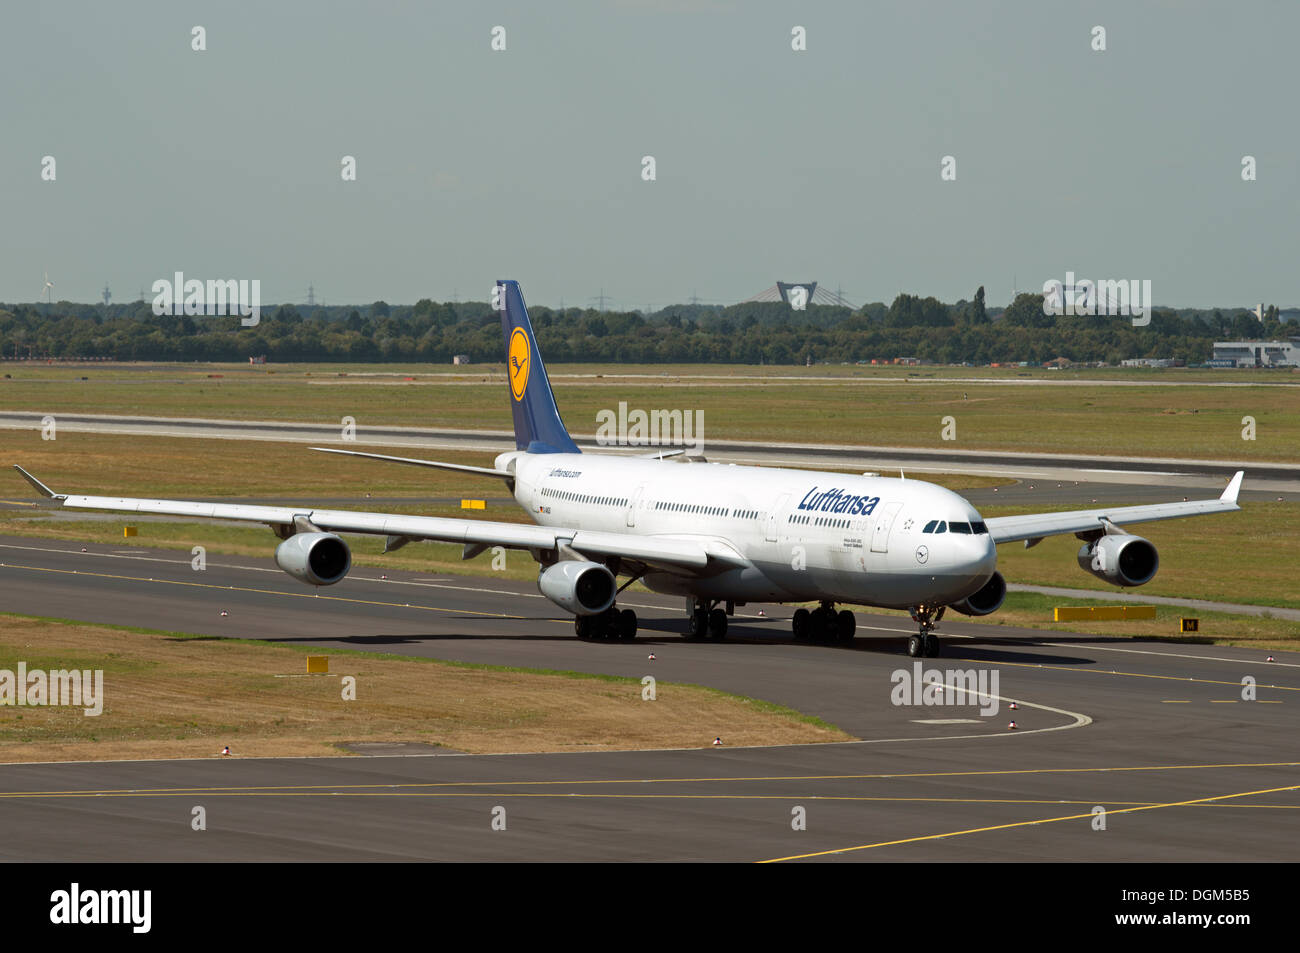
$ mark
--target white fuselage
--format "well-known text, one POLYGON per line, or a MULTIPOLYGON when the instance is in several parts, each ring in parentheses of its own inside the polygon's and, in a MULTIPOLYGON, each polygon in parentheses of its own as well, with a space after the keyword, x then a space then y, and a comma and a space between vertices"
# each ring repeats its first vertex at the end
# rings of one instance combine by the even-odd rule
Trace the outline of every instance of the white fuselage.
POLYGON ((692 576, 665 571, 649 571, 643 581, 655 591, 721 600, 791 602, 822 600, 894 608, 952 604, 979 590, 996 569, 996 549, 976 510, 958 494, 924 481, 785 469, 586 454, 534 454, 513 451, 497 457, 497 469, 514 469, 516 501, 541 525, 698 541, 745 564, 720 566, 717 574, 692 576))

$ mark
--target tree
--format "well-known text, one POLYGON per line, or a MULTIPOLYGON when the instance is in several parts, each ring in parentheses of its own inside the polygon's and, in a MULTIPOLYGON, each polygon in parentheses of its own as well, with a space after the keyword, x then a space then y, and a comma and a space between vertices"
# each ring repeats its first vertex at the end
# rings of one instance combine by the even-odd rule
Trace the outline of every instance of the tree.
POLYGON ((1054 316, 1044 314, 1044 296, 1040 293, 1022 293, 1017 295, 1014 301, 1004 314, 1003 323, 1008 326, 1042 328, 1052 327, 1055 323, 1054 316))
POLYGON ((988 323, 988 319, 985 307, 985 288, 981 285, 977 290, 969 314, 969 323, 973 325, 984 325, 988 323))
POLYGON ((278 307, 274 317, 276 321, 286 326, 295 326, 301 324, 302 319, 297 310, 292 304, 285 304, 278 307))

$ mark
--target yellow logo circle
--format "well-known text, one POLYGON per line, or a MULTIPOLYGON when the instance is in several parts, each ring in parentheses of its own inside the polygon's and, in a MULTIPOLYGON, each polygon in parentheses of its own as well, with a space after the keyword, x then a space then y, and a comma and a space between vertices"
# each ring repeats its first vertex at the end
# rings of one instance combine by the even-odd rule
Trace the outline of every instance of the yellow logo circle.
POLYGON ((508 373, 513 397, 517 401, 522 400, 526 390, 530 369, 530 349, 527 333, 521 328, 516 328, 512 333, 508 350, 508 373))

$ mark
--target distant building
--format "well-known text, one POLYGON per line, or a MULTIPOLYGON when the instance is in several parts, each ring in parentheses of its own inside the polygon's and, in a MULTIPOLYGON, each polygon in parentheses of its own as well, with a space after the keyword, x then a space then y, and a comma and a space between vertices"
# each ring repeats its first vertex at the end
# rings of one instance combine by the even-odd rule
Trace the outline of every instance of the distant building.
POLYGON ((1300 366, 1300 338, 1293 338, 1288 341, 1254 341, 1216 342, 1213 346, 1213 366, 1262 367, 1300 366), (1233 361, 1231 365, 1219 364, 1225 361, 1233 361))
POLYGON ((453 356, 453 365, 467 365, 471 363, 471 359, 469 355, 463 354, 459 354, 453 356))
POLYGON ((259 356, 250 356, 249 361, 250 365, 261 365, 266 363, 266 355, 261 355, 259 356))

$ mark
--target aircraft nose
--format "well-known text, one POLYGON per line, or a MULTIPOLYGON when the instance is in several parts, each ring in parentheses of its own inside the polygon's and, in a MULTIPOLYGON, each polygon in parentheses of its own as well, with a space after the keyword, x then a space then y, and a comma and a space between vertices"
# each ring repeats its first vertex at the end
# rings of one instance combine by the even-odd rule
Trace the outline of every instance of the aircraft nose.
POLYGON ((973 576, 988 576, 996 569, 997 557, 995 545, 990 535, 977 535, 964 540, 958 552, 954 553, 963 571, 967 571, 973 576))

